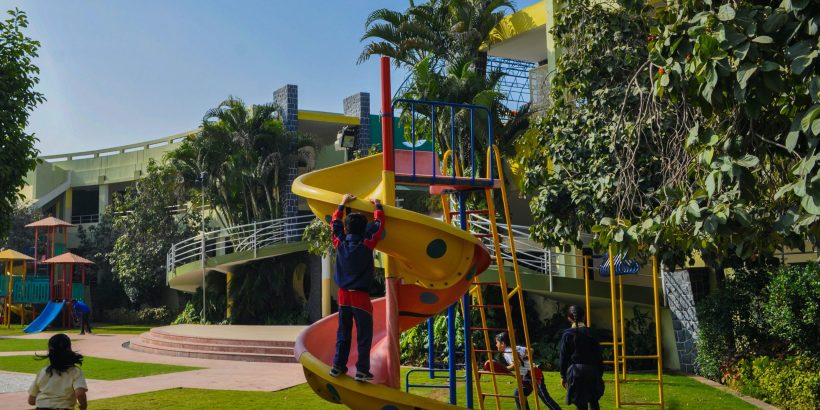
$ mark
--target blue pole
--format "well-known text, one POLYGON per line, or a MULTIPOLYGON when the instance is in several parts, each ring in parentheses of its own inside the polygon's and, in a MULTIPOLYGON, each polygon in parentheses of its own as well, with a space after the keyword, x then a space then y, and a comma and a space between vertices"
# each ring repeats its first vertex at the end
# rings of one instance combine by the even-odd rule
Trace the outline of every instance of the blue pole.
MULTIPOLYGON (((470 330, 471 324, 471 299, 469 291, 462 296, 463 314, 463 324, 465 347, 464 345, 465 365, 465 398, 466 408, 471 409, 473 408, 472 374, 471 370, 471 334, 470 330)), ((458 197, 459 201, 460 223, 460 227, 464 230, 468 230, 467 225, 465 203, 465 192, 459 192, 458 197)), ((473 173, 473 178, 475 177, 475 173, 473 173)))
POLYGON ((428 354, 429 374, 429 378, 432 379, 436 376, 434 371, 435 367, 434 361, 435 359, 434 338, 434 316, 427 319, 428 329, 428 354))
POLYGON ((456 313, 455 308, 455 303, 454 305, 449 306, 447 311, 448 333, 448 341, 449 381, 450 403, 454 405, 457 404, 456 385, 455 340, 455 334, 456 330, 455 323, 455 317, 456 313))

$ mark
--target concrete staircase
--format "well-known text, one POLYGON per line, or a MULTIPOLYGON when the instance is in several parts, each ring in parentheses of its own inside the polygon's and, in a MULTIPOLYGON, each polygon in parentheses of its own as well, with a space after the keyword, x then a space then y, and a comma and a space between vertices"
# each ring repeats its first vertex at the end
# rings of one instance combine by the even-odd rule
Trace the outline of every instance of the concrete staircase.
POLYGON ((259 362, 296 363, 293 350, 294 341, 256 340, 211 338, 173 334, 156 329, 142 334, 136 339, 132 339, 128 344, 128 348, 137 351, 170 356, 208 359, 259 362))

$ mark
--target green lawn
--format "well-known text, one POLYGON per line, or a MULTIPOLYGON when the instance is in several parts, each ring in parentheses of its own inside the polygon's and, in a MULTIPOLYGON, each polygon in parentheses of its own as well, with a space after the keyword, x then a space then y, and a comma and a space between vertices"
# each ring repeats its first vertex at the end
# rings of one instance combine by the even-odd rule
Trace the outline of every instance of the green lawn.
MULTIPOLYGON (((154 327, 163 326, 161 325, 103 325, 101 326, 92 328, 92 332, 99 334, 140 334, 148 331, 154 327)), ((10 328, 6 328, 5 326, 0 326, 0 336, 21 336, 26 334, 23 331, 24 326, 12 324, 10 328)), ((59 330, 48 330, 43 333, 49 334, 57 333, 74 334, 78 334, 80 329, 76 328, 75 329, 59 330)))
MULTIPOLYGON (((199 368, 149 363, 139 363, 92 357, 85 357, 82 368, 86 378, 102 380, 116 380, 192 370, 196 370, 199 368)), ((0 370, 24 373, 36 373, 48 364, 47 360, 40 360, 33 356, 27 355, 0 357, 0 370)))
MULTIPOLYGON (((317 408, 340 409, 345 407, 327 402, 315 395, 307 384, 276 392, 248 392, 217 390, 173 389, 108 399, 91 401, 94 409, 117 409, 121 408, 140 409, 168 408, 181 409, 218 408, 257 408, 310 409, 317 408)), ((694 409, 709 408, 732 409, 753 409, 756 408, 732 396, 683 376, 665 375, 666 409, 694 409)), ((622 394, 622 401, 646 401, 657 400, 656 385, 646 384, 630 384, 623 387, 622 394)), ((556 372, 546 373, 547 386, 554 398, 567 410, 575 407, 563 405, 563 390, 560 386, 560 378, 556 372)), ((414 388, 411 393, 427 395, 444 400, 449 394, 446 389, 428 389, 414 388)), ((601 402, 602 409, 614 409, 614 386, 608 382, 606 392, 601 402)), ((428 380, 425 373, 412 373, 410 382, 419 383, 444 384, 444 380, 428 380)), ((502 392, 511 393, 515 387, 508 378, 500 379, 499 388, 502 392)), ((502 409, 515 409, 514 404, 511 399, 503 399, 502 409)), ((657 409, 657 406, 629 406, 628 409, 657 409)), ((463 386, 459 386, 459 404, 464 405, 463 386)), ((485 380, 482 385, 488 391, 492 388, 490 382, 485 380)), ((495 408, 493 401, 489 398, 486 403, 488 408, 495 408)), ((534 396, 530 395, 530 407, 534 409, 534 396)), ((407 369, 403 369, 402 378, 403 383, 407 369)))
POLYGON ((43 339, 27 339, 5 338, 0 338, 0 352, 29 351, 34 351, 43 352, 47 351, 47 340, 43 339))

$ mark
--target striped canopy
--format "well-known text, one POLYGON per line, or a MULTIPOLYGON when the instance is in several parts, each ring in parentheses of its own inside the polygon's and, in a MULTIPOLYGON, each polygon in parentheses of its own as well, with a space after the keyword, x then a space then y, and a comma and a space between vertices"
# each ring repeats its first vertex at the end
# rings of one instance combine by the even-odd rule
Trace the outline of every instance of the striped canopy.
MULTIPOLYGON (((637 274, 640 269, 640 265, 635 261, 622 254, 619 254, 613 257, 615 268, 615 276, 637 274)), ((603 254, 604 261, 600 266, 600 274, 603 278, 609 276, 610 272, 609 257, 608 253, 603 254)))

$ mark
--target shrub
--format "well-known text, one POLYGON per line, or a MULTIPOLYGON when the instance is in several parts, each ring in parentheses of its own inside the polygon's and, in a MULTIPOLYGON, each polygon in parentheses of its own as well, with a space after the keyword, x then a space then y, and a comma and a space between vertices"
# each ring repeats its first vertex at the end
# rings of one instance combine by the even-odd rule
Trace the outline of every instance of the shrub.
POLYGON ((173 325, 180 324, 185 324, 200 323, 200 310, 195 307, 193 303, 190 300, 172 323, 173 325))
POLYGON ((731 376, 726 379, 728 385, 744 393, 761 399, 778 406, 788 409, 814 409, 816 404, 820 402, 820 361, 804 355, 800 355, 779 359, 766 356, 739 360, 732 368, 731 376))
POLYGON ((820 355, 820 314, 820 267, 816 263, 801 267, 797 266, 784 267, 774 272, 769 287, 769 297, 764 306, 765 318, 772 335, 783 339, 791 350, 816 356, 820 355))
POLYGON ((168 324, 172 318, 172 314, 167 307, 148 307, 137 310, 122 308, 113 309, 104 311, 104 315, 107 320, 119 324, 168 324))

